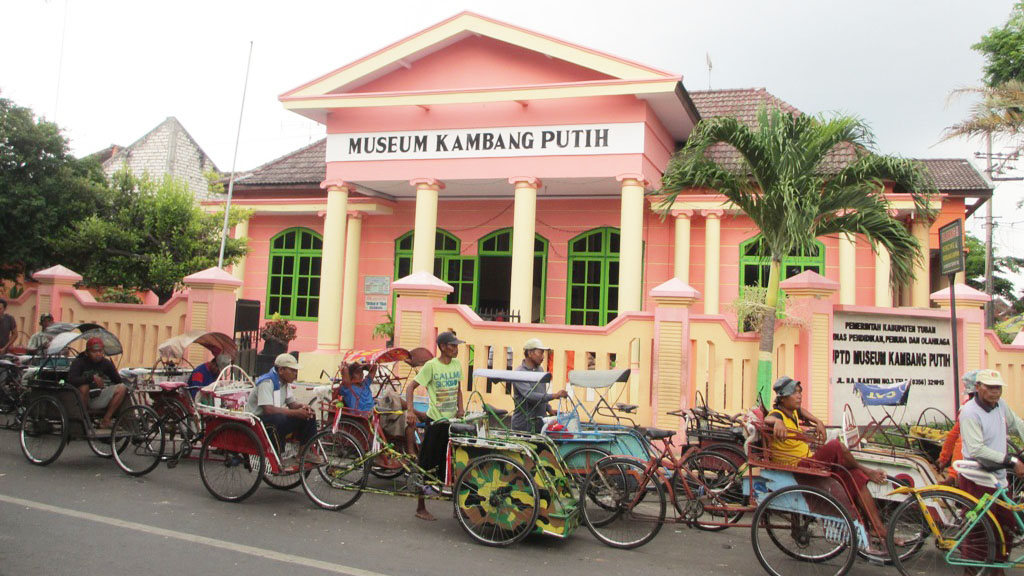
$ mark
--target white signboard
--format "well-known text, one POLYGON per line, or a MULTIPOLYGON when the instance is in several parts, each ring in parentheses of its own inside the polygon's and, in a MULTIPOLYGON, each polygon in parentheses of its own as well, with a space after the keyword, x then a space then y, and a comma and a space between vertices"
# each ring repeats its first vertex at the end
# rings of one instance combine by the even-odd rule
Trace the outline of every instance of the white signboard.
POLYGON ((501 127, 449 130, 435 130, 332 134, 328 135, 326 161, 331 162, 387 160, 580 155, 635 154, 643 152, 645 125, 641 123, 628 123, 501 127))
POLYGON ((390 276, 374 276, 366 275, 364 278, 364 294, 389 294, 391 280, 390 276))
MULTIPOLYGON (((926 407, 933 406, 951 416, 954 406, 954 394, 952 364, 951 331, 948 319, 853 313, 836 313, 834 317, 831 395, 831 425, 841 425, 844 405, 850 404, 857 423, 863 425, 870 421, 870 416, 859 396, 854 393, 854 382, 880 384, 901 382, 907 380, 911 382, 907 405, 903 420, 916 422, 919 415, 926 407)), ((872 413, 882 415, 881 407, 872 407, 872 413)))
POLYGON ((365 309, 369 311, 386 311, 388 308, 388 296, 366 295, 365 298, 365 309))

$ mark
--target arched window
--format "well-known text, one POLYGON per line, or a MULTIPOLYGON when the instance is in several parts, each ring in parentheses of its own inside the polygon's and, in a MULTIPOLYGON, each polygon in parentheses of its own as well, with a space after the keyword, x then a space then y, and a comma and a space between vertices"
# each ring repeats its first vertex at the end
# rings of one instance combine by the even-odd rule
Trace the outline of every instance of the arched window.
POLYGON ((567 305, 566 309, 567 323, 571 325, 605 325, 617 316, 619 273, 620 236, 617 228, 605 227, 589 231, 579 235, 569 241, 567 305))
MULTIPOLYGON (((764 287, 768 285, 770 264, 769 252, 762 236, 758 235, 740 244, 740 287, 753 286, 764 287)), ((811 270, 823 276, 825 272, 825 247, 820 241, 815 241, 814 247, 803 252, 793 253, 782 260, 780 281, 784 280, 807 270, 811 270)))
MULTIPOLYGON (((477 302, 482 310, 494 309, 508 310, 510 302, 512 244, 513 238, 513 228, 503 228, 490 233, 479 240, 478 253, 480 276, 486 280, 479 285, 477 302)), ((545 317, 547 256, 549 240, 535 233, 534 242, 533 292, 533 318, 521 321, 542 322, 545 317)), ((519 311, 507 311, 511 313, 519 311)))
POLYGON ((318 316, 322 247, 322 236, 307 228, 292 228, 283 231, 271 238, 268 286, 266 305, 266 316, 269 317, 276 313, 284 318, 296 320, 316 320, 318 316))
MULTIPOLYGON (((453 292, 448 296, 447 303, 459 303, 475 307, 475 289, 478 276, 475 257, 469 256, 460 256, 460 240, 451 233, 441 229, 436 229, 433 274, 453 287, 453 292)), ((403 278, 411 273, 414 231, 410 231, 397 239, 395 245, 395 279, 403 278)))

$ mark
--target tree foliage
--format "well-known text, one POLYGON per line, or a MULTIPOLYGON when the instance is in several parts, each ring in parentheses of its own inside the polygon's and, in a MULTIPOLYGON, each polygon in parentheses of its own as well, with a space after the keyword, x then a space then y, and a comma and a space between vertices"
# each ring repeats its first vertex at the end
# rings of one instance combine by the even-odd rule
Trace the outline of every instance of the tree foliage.
POLYGON ((998 86, 1013 80, 1024 81, 1024 2, 1017 2, 1014 7, 1006 23, 1001 27, 994 27, 977 43, 972 46, 973 49, 983 54, 986 60, 983 79, 986 85, 990 87, 998 86))
POLYGON ((56 124, 35 117, 29 108, 19 106, 9 99, 0 98, 0 190, 4 194, 0 213, 0 242, 3 246, 0 261, 0 280, 19 281, 25 274, 56 264, 67 264, 66 255, 55 249, 52 238, 95 212, 106 200, 105 179, 99 164, 92 160, 77 160, 70 153, 68 143, 56 124))
POLYGON ((667 212, 685 189, 706 189, 720 192, 758 226, 771 259, 759 353, 757 389, 760 401, 767 406, 770 399, 771 360, 781 262, 786 255, 812 250, 816 237, 860 234, 877 250, 885 249, 891 256, 891 282, 900 284, 912 278, 915 263, 922 258, 922 250, 905 225, 890 215, 890 205, 885 196, 886 183, 894 184, 896 190, 912 194, 918 214, 930 219, 935 216, 928 199, 935 189, 917 162, 872 153, 874 142, 870 130, 861 120, 850 117, 823 118, 760 108, 756 126, 749 126, 735 117, 717 117, 699 122, 686 144, 671 160, 662 179, 660 209, 667 212), (717 163, 708 152, 723 146, 737 151, 740 163, 738 167, 717 163))
MULTIPOLYGON (((1024 302, 1015 288, 1012 280, 1006 277, 1007 272, 1017 274, 1024 266, 1024 258, 1009 256, 997 256, 993 254, 993 296, 1001 298, 1008 303, 1014 313, 1024 312, 1024 302)), ((968 234, 966 240, 965 273, 968 285, 978 290, 985 291, 985 246, 983 241, 973 236, 968 234)))
MULTIPOLYGON (((159 182, 145 176, 137 177, 123 169, 112 177, 110 199, 97 213, 82 220, 70 228, 57 243, 61 251, 69 255, 87 284, 101 286, 118 286, 133 290, 151 290, 164 302, 181 286, 183 277, 217 265, 223 213, 206 213, 196 203, 187 185, 168 176, 159 182)), ((232 264, 247 252, 246 241, 228 238, 225 247, 224 265, 232 264)), ((232 226, 246 215, 241 210, 233 209, 229 221, 232 226)))

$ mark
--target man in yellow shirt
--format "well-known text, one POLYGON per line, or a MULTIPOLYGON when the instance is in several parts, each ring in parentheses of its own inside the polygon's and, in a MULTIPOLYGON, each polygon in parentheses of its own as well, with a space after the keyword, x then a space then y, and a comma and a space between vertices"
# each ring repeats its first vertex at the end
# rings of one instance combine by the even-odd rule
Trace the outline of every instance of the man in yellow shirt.
POLYGON ((812 465, 828 464, 845 487, 849 494, 856 497, 861 510, 871 523, 876 537, 885 542, 886 528, 879 514, 876 504, 867 487, 868 480, 881 484, 885 482, 886 476, 884 470, 865 467, 856 460, 848 449, 837 440, 830 440, 812 453, 800 424, 804 422, 814 426, 816 435, 824 442, 826 436, 823 422, 801 406, 802 388, 799 381, 783 376, 772 385, 777 395, 774 407, 765 418, 765 424, 773 428, 770 442, 771 460, 782 465, 799 467, 803 462, 812 465))

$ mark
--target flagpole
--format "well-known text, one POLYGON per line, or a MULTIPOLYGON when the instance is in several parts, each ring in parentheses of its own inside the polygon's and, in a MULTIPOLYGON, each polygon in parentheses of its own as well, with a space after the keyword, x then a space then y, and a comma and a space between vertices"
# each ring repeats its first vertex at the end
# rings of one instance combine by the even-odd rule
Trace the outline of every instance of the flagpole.
POLYGON ((223 264, 226 239, 228 231, 229 217, 233 192, 233 188, 240 137, 248 80, 251 64, 251 58, 253 47, 253 41, 250 41, 250 46, 244 83, 238 123, 236 135, 236 139, 228 189, 218 261, 218 268, 223 269, 223 264))

